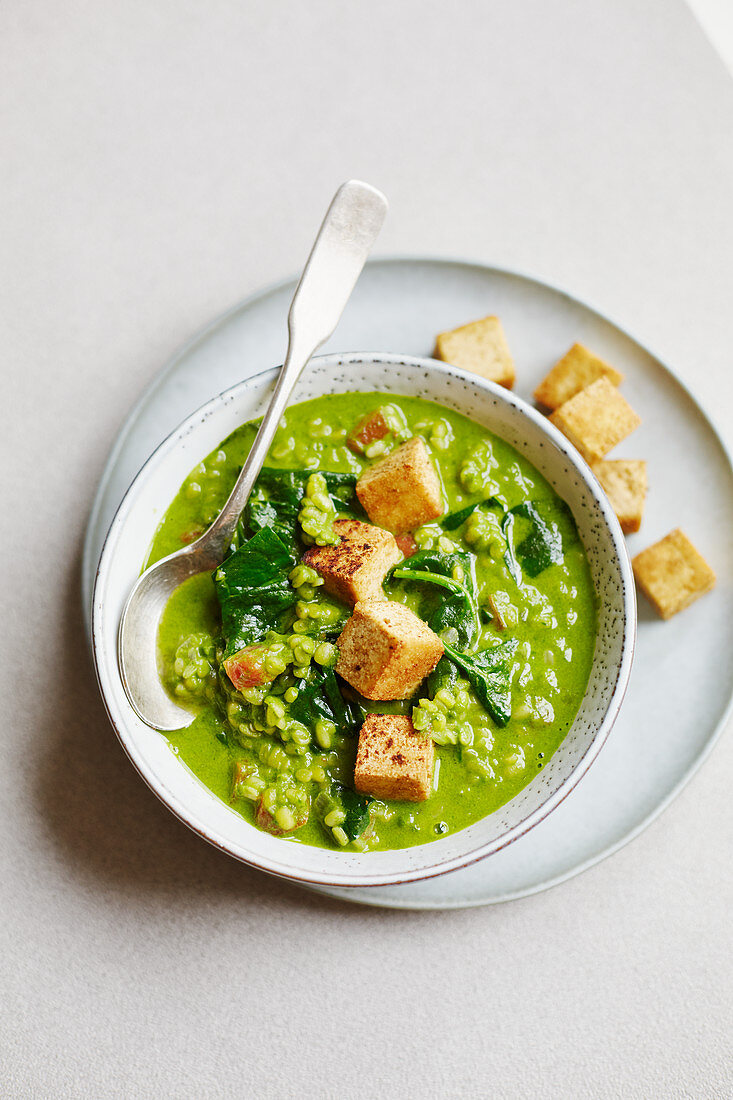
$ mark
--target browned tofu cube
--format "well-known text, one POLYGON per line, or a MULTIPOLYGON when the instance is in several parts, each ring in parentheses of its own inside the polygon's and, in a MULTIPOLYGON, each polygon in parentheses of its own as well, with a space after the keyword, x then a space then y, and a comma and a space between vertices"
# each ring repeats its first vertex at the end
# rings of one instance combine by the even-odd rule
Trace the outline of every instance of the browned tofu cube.
POLYGON ((714 586, 716 578, 713 570, 680 529, 675 529, 661 540, 636 555, 631 562, 638 585, 663 619, 668 619, 685 608, 714 586))
POLYGON ((400 561, 402 556, 394 536, 381 528, 356 520, 342 519, 334 522, 333 527, 340 540, 338 544, 310 548, 303 556, 304 563, 317 570, 323 579, 325 590, 344 602, 352 605, 358 601, 371 597, 383 598, 381 584, 390 567, 400 561))
POLYGON ((582 345, 576 342, 569 350, 555 365, 535 391, 534 396, 538 402, 554 410, 600 377, 606 377, 612 385, 617 386, 623 381, 624 375, 582 345))
POLYGON ((588 463, 597 462, 636 428, 642 421, 620 393, 607 378, 602 377, 572 397, 551 414, 550 419, 578 450, 588 463))
POLYGON ((438 335, 434 354, 436 358, 447 362, 463 370, 470 371, 510 389, 515 382, 515 368, 500 320, 494 315, 478 320, 438 335))
POLYGON ((357 496, 372 522, 397 534, 403 534, 440 517, 445 510, 441 485, 432 463, 425 443, 421 437, 413 437, 363 471, 356 485, 357 496))
POLYGON ((357 790, 380 799, 418 802, 426 800, 431 792, 434 761, 434 745, 430 738, 421 736, 415 731, 411 719, 405 716, 369 714, 360 731, 355 769, 355 786, 357 790))
POLYGON ((383 599, 367 599, 357 603, 338 640, 339 655, 335 670, 357 691, 369 700, 388 700, 408 698, 414 694, 426 676, 433 670, 443 653, 443 645, 440 639, 426 624, 404 605, 383 599))
POLYGON ((645 460, 626 459, 604 460, 594 464, 592 468, 606 494, 624 533, 633 533, 639 530, 644 508, 647 490, 647 464, 645 460))

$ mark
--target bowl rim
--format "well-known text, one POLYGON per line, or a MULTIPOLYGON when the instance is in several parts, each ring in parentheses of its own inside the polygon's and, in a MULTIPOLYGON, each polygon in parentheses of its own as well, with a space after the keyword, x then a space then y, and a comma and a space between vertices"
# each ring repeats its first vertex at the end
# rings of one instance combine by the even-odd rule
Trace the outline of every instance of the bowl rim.
MULTIPOLYGON (((408 869, 400 873, 365 874, 346 870, 339 876, 326 872, 307 872, 264 855, 234 848, 197 814, 192 812, 152 773, 125 726, 124 717, 135 713, 125 699, 125 715, 118 715, 106 689, 108 670, 101 658, 104 621, 97 597, 111 567, 110 547, 133 506, 136 492, 157 460, 161 460, 215 408, 230 402, 240 393, 256 388, 269 376, 274 378, 281 367, 266 368, 211 397, 186 417, 152 451, 128 486, 106 533, 95 575, 92 598, 91 645, 96 677, 107 715, 124 751, 145 783, 172 813, 197 835, 228 855, 263 872, 306 886, 364 887, 397 885, 430 879, 473 864, 505 848, 531 830, 561 804, 587 772, 605 744, 618 715, 628 687, 636 641, 637 626, 635 585, 628 549, 618 521, 595 475, 576 449, 545 416, 512 391, 475 374, 433 358, 378 351, 354 351, 313 356, 307 366, 340 367, 355 363, 392 364, 441 373, 492 395, 527 417, 570 461, 598 505, 620 569, 622 584, 621 649, 611 696, 589 744, 571 772, 554 793, 508 831, 461 854, 421 868, 408 869)), ((116 645, 109 661, 116 669, 116 645)), ((368 860, 369 852, 360 857, 368 860)), ((297 846, 286 846, 292 852, 297 846)))

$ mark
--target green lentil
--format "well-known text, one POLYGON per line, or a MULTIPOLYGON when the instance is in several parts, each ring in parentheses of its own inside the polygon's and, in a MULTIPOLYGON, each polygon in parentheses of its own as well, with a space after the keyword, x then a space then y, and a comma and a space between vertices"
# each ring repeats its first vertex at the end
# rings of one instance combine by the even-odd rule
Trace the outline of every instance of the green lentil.
POLYGON ((498 492, 498 486, 492 478, 492 472, 498 464, 491 441, 485 440, 461 463, 458 477, 461 485, 466 491, 473 494, 482 493, 498 492))
POLYGON ((299 510, 298 519, 306 540, 319 546, 336 545, 339 539, 334 530, 333 524, 337 514, 324 477, 320 474, 312 474, 308 480, 299 510))

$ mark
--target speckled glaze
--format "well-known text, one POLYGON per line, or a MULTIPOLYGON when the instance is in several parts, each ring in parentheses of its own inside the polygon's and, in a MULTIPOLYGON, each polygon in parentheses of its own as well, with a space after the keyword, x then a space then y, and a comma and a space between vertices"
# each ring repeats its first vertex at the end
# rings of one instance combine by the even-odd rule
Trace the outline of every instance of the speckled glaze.
POLYGON ((367 390, 424 397, 466 414, 510 443, 536 466, 572 508, 600 599, 596 650, 588 688, 571 731, 540 773, 508 803, 469 828, 421 847, 365 854, 340 852, 282 842, 252 827, 203 786, 172 752, 166 740, 140 722, 129 707, 120 681, 116 653, 117 631, 122 607, 163 513, 190 469, 241 423, 261 413, 271 393, 277 371, 267 371, 215 397, 181 425, 152 455, 129 489, 110 528, 99 565, 93 600, 93 648, 99 681, 110 718, 127 753, 148 784, 172 811, 213 845, 265 871, 305 883, 348 887, 405 883, 441 874, 491 855, 531 829, 564 799, 594 761, 611 729, 626 690, 632 662, 636 619, 635 594, 629 558, 620 528, 588 466, 549 421, 509 391, 437 361, 384 354, 354 353, 314 359, 295 390, 294 402, 332 393, 367 390))

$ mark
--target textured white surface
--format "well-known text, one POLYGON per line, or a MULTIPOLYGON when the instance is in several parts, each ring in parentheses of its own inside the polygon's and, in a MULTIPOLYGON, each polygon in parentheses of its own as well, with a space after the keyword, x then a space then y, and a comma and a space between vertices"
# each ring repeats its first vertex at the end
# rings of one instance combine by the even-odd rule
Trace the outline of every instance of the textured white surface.
POLYGON ((78 600, 79 550, 86 514, 107 449, 125 411, 171 351, 206 319, 256 287, 299 266, 333 186, 350 175, 369 179, 389 193, 393 211, 381 242, 384 251, 460 254, 531 271, 595 301, 672 362, 724 425, 733 412, 729 367, 733 236, 731 221, 733 94, 729 77, 683 4, 666 0, 465 2, 250 3, 143 0, 24 4, 10 0, 0 17, 2 74, 2 291, 4 514, 14 525, 13 549, 3 548, 2 769, 0 1074, 3 1094, 13 1097, 144 1096, 373 1097, 724 1097, 731 1093, 731 737, 727 736, 683 795, 650 830, 613 859, 550 893, 492 909, 440 914, 363 911, 305 894, 245 870, 199 841, 165 811, 134 775, 111 735, 89 671, 78 600))

